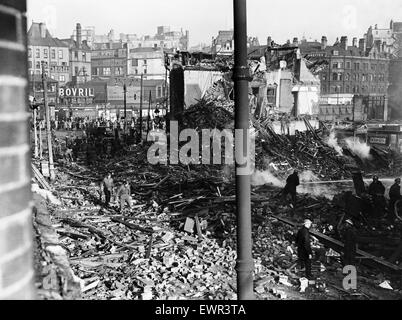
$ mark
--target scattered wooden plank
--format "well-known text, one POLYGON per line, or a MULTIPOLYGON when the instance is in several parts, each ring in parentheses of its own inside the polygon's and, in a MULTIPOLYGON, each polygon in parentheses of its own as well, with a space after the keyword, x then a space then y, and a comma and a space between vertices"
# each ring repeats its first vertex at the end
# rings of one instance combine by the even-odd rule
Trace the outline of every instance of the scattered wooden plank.
POLYGON ((112 221, 122 224, 131 229, 136 230, 142 231, 142 232, 151 234, 154 232, 153 229, 149 228, 144 228, 134 224, 129 223, 121 219, 117 218, 111 218, 112 221))

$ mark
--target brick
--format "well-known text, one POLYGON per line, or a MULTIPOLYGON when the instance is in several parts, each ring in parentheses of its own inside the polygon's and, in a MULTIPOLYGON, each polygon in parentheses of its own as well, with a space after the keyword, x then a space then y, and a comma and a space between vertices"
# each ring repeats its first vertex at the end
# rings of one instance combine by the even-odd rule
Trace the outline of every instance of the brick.
POLYGON ((1 279, 0 282, 2 285, 3 289, 8 287, 15 283, 21 279, 33 269, 33 259, 32 248, 29 248, 28 250, 19 256, 9 261, 0 264, 0 275, 1 279))
POLYGON ((5 226, 2 226, 2 221, 0 218, 0 257, 5 255, 29 243, 32 239, 30 230, 32 226, 32 222, 31 219, 27 219, 24 221, 17 221, 13 222, 9 225, 5 226))
POLYGON ((6 113, 27 112, 27 105, 25 95, 25 88, 20 87, 16 86, 0 86, 0 117, 2 113, 6 113))
MULTIPOLYGON (((20 120, 22 121, 10 122, 0 122, 0 131, 8 134, 0 134, 0 147, 18 146, 26 144, 29 134, 28 128, 29 128, 26 120, 20 120)), ((17 101, 17 99, 14 100, 17 101)))
POLYGON ((20 212, 28 207, 27 203, 28 204, 32 198, 31 189, 28 181, 26 185, 15 190, 7 191, 9 192, 0 193, 0 202, 1 206, 0 215, 0 219, 3 217, 9 216, 16 213, 20 212))
POLYGON ((22 160, 20 155, 16 155, 8 156, 10 155, 2 156, 0 154, 0 166, 2 169, 2 173, 0 176, 0 186, 13 182, 17 182, 20 181, 21 177, 20 171, 20 167, 22 164, 22 160))
POLYGON ((2 75, 9 75, 26 78, 27 68, 27 52, 13 50, 0 47, 0 56, 1 66, 0 71, 2 75))
POLYGON ((3 6, 10 7, 16 9, 22 13, 27 11, 26 0, 0 0, 0 5, 5 5, 3 6))

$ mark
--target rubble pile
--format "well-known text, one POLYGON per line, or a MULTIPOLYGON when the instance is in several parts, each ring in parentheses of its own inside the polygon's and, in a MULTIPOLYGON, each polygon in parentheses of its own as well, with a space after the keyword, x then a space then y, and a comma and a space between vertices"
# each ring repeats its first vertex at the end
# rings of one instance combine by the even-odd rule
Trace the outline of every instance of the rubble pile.
POLYGON ((329 147, 320 139, 314 136, 311 132, 299 133, 293 137, 283 136, 277 135, 267 121, 261 123, 258 121, 254 121, 254 126, 259 134, 256 143, 256 168, 260 170, 268 170, 276 176, 284 179, 293 169, 301 172, 309 170, 322 180, 339 180, 350 176, 348 165, 353 164, 347 157, 339 156, 334 149, 329 147))
POLYGON ((181 116, 180 123, 183 129, 191 128, 198 129, 217 129, 222 130, 226 128, 230 123, 234 121, 233 110, 234 103, 223 100, 210 100, 202 99, 196 104, 185 110, 181 116))

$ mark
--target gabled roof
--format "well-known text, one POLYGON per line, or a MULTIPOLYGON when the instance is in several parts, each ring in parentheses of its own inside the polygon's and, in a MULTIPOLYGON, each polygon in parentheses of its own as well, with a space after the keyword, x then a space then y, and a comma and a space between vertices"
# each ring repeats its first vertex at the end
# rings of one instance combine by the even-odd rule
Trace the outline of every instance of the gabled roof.
POLYGON ((53 38, 47 28, 45 24, 37 23, 32 23, 32 24, 28 32, 28 45, 37 46, 61 47, 68 47, 68 45, 64 43, 64 42, 57 38, 53 38), (41 37, 41 26, 46 29, 45 30, 45 37, 41 37))

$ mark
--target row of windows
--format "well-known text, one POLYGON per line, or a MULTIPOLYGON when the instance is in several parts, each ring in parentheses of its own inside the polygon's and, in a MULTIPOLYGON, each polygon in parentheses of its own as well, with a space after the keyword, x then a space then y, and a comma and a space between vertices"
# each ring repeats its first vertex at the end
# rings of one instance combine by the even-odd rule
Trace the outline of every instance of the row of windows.
MULTIPOLYGON (((62 62, 61 66, 56 66, 58 65, 54 62, 52 62, 51 64, 50 62, 50 67, 53 68, 61 68, 67 71, 66 72, 70 71, 69 70, 69 67, 66 62, 62 62)), ((42 62, 45 66, 46 69, 48 66, 48 62, 44 61, 36 61, 35 65, 35 69, 37 69, 41 70, 42 66, 42 62)), ((33 64, 32 61, 28 61, 28 68, 31 69, 33 68, 33 64)))
MULTIPOLYGON (((132 66, 138 67, 138 65, 139 59, 132 59, 132 66)), ((146 66, 147 64, 147 60, 144 59, 143 61, 143 65, 146 66)))
MULTIPOLYGON (((368 81, 372 82, 375 81, 385 81, 385 74, 361 74, 363 75, 357 74, 353 74, 351 75, 347 73, 348 74, 338 73, 332 73, 331 81, 344 81, 342 80, 348 81, 352 81, 350 80, 356 81, 360 81, 364 82, 368 81)), ((322 76, 322 80, 325 81, 327 80, 327 74, 323 74, 322 76)))
MULTIPOLYGON (((103 68, 92 68, 92 75, 97 76, 111 76, 112 74, 112 68, 110 67, 107 67, 103 68)), ((115 67, 114 70, 114 75, 124 75, 124 68, 122 67, 115 67)), ((147 74, 147 70, 145 67, 143 70, 143 74, 147 74)), ((134 70, 135 74, 139 74, 139 73, 138 69, 136 69, 134 70)))
MULTIPOLYGON (((39 48, 38 47, 35 51, 35 57, 37 58, 41 58, 41 49, 39 48)), ((43 51, 43 58, 49 58, 49 50, 46 48, 44 48, 43 51)), ((50 49, 51 59, 56 59, 56 49, 50 49)), ((64 56, 63 50, 58 50, 58 58, 63 60, 64 56)), ((29 48, 28 51, 28 58, 32 58, 32 48, 29 48)))
MULTIPOLYGON (((65 82, 66 80, 66 76, 64 75, 56 75, 51 73, 50 76, 51 79, 61 82, 65 82)), ((35 74, 38 75, 42 74, 39 72, 41 71, 36 70, 35 73, 32 69, 30 72, 31 75, 35 74)))
MULTIPOLYGON (((364 63, 356 62, 352 64, 350 61, 345 62, 347 63, 341 62, 334 62, 332 65, 332 69, 352 69, 352 65, 353 66, 353 70, 365 70, 365 71, 369 70, 369 64, 369 63, 364 63)), ((385 64, 383 63, 377 64, 371 63, 370 68, 372 71, 381 70, 381 71, 385 70, 385 64)))
POLYGON ((381 86, 378 87, 374 86, 352 86, 346 85, 343 90, 340 86, 334 86, 328 87, 324 85, 321 88, 322 93, 374 93, 385 93, 385 87, 381 86))

